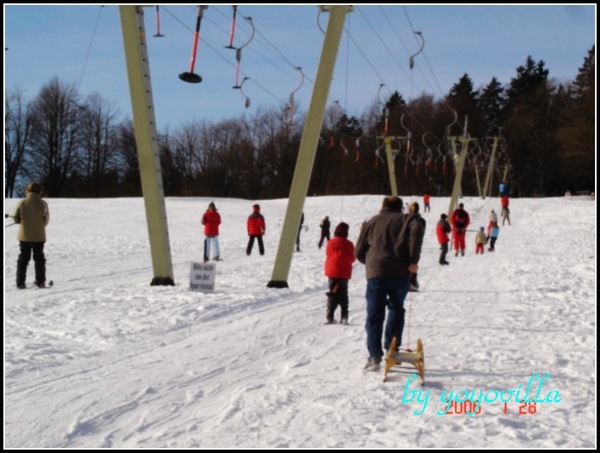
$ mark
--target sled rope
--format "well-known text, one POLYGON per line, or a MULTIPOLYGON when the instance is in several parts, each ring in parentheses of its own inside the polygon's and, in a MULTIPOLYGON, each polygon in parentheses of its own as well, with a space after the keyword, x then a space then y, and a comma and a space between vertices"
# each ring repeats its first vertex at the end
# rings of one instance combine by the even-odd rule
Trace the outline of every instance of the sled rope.
MULTIPOLYGON (((407 331, 407 339, 406 344, 408 345, 412 344, 410 342, 410 329, 412 322, 412 292, 409 292, 408 316, 407 331)), ((411 352, 412 352, 409 345, 406 349, 406 351, 411 352)))

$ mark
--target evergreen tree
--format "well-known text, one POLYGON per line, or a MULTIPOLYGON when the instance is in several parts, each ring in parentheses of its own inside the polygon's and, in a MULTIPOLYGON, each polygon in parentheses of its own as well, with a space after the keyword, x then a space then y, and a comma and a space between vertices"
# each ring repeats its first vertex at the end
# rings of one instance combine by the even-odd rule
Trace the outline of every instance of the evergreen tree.
POLYGON ((595 125, 595 45, 589 52, 572 85, 567 91, 564 111, 557 132, 557 140, 560 145, 560 153, 557 159, 557 167, 560 171, 560 186, 556 187, 556 192, 563 193, 567 190, 576 191, 581 190, 594 191, 595 183, 595 125))
POLYGON ((517 67, 517 76, 511 80, 508 90, 506 117, 504 121, 504 131, 507 138, 509 155, 514 172, 509 176, 511 191, 517 188, 521 196, 545 196, 555 166, 554 157, 556 147, 552 140, 552 132, 556 125, 556 110, 553 104, 553 91, 547 80, 548 72, 543 61, 536 62, 529 56, 526 61, 525 65, 517 67))

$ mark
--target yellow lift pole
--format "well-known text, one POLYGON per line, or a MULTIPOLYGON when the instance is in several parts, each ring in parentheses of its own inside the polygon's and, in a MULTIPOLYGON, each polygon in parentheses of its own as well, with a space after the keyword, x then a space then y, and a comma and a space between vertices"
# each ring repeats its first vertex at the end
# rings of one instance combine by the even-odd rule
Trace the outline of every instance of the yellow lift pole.
POLYGON ((291 265, 294 247, 315 158, 318 143, 330 87, 344 24, 346 13, 353 10, 353 6, 345 5, 319 6, 320 10, 329 12, 329 19, 312 95, 301 141, 281 235, 271 280, 266 286, 277 288, 288 288, 287 281, 291 265))
POLYGON ((146 41, 142 6, 120 6, 120 13, 131 99, 137 151, 139 162, 142 188, 146 212, 154 275, 150 285, 174 285, 168 230, 158 144, 146 41))

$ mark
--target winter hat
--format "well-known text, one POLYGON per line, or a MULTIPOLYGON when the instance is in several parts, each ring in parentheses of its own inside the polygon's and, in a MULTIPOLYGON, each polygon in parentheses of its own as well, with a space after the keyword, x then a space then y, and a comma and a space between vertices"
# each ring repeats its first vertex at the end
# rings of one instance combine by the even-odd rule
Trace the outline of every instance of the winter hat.
POLYGON ((260 207, 259 204, 254 204, 253 207, 254 211, 260 211, 260 207))
POLYGON ((347 238, 349 229, 349 225, 344 222, 340 222, 336 227, 334 232, 334 236, 347 238))
POLYGON ((443 213, 442 215, 441 213, 441 219, 445 220, 447 219, 447 215, 443 213))
POLYGON ((482 225, 480 228, 480 231, 484 232, 482 231, 484 231, 484 227, 482 225))
POLYGON ((457 206, 462 209, 463 207, 464 209, 464 204, 462 203, 461 203, 457 206))
POLYGON ((208 206, 209 209, 216 209, 216 207, 214 203, 215 202, 210 202, 208 206))

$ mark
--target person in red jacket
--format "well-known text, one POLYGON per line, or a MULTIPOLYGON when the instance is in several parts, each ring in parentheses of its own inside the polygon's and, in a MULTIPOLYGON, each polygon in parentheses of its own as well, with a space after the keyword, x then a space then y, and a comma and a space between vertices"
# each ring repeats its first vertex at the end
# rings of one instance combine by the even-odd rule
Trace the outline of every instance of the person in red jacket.
POLYGON ((352 265, 355 260, 355 251, 353 243, 347 239, 349 228, 347 223, 341 222, 336 227, 334 231, 334 238, 327 242, 326 251, 326 257, 324 265, 324 273, 328 278, 329 290, 326 294, 327 298, 326 323, 330 324, 334 323, 334 314, 338 304, 341 309, 341 324, 348 324, 348 308, 349 304, 348 291, 348 282, 352 275, 352 265))
POLYGON ((249 241, 247 245, 246 254, 250 256, 254 242, 257 239, 260 255, 264 255, 264 251, 263 236, 266 230, 266 223, 264 218, 260 211, 260 206, 257 204, 253 204, 253 213, 247 218, 247 229, 249 237, 249 241))
POLYGON ((424 212, 430 212, 430 196, 428 193, 424 193, 423 198, 424 208, 424 212))
POLYGON ((457 209, 452 212, 450 216, 450 223, 452 227, 454 248, 455 250, 455 256, 458 256, 459 250, 463 257, 465 253, 465 241, 466 231, 470 221, 470 217, 468 213, 464 208, 463 203, 460 203, 457 209))
POLYGON ((449 236, 448 235, 452 230, 450 224, 447 220, 447 215, 443 213, 440 218, 436 226, 436 233, 438 241, 440 245, 440 249, 441 251, 439 261, 440 265, 449 265, 449 263, 446 259, 446 255, 448 251, 449 236))
POLYGON ((204 241, 204 262, 209 262, 211 247, 214 252, 213 259, 216 261, 220 261, 219 230, 219 226, 221 223, 221 218, 213 201, 211 202, 208 207, 207 211, 202 215, 201 223, 204 227, 205 240, 204 241))
POLYGON ((501 210, 502 224, 503 226, 507 220, 510 227, 509 208, 509 199, 507 195, 503 195, 501 198, 501 210))

